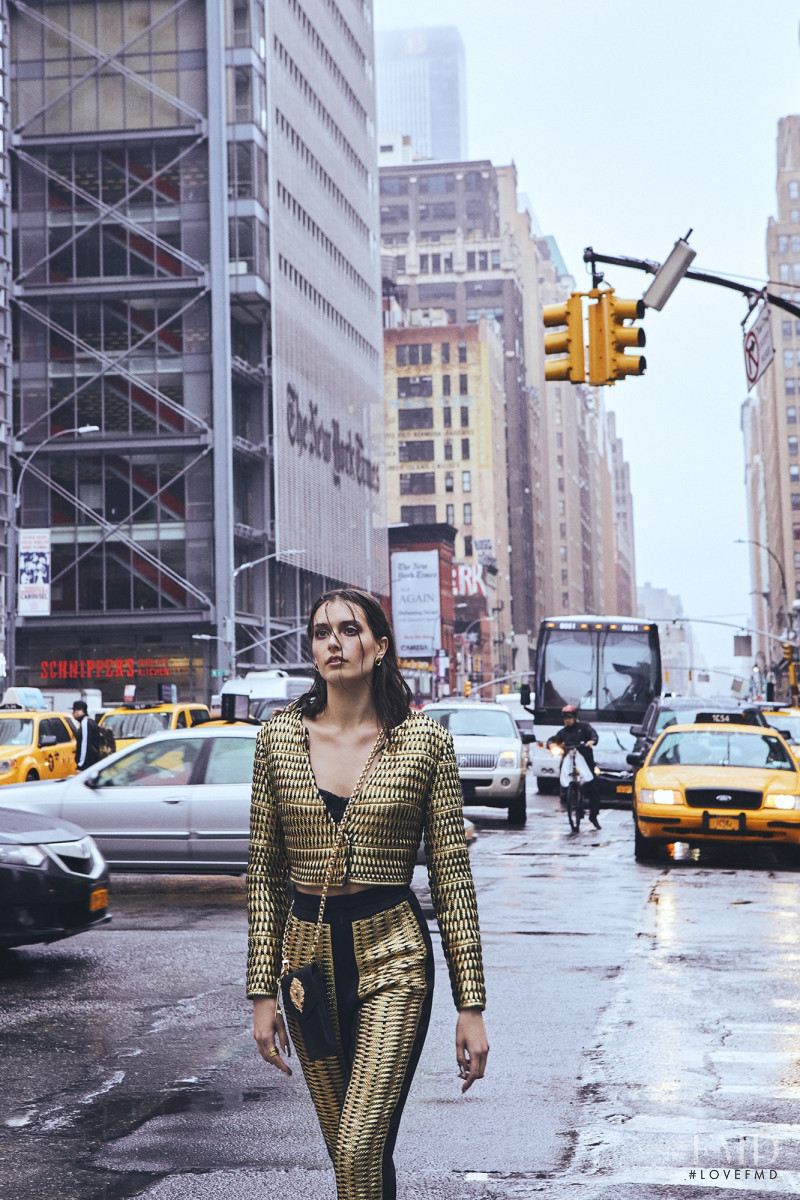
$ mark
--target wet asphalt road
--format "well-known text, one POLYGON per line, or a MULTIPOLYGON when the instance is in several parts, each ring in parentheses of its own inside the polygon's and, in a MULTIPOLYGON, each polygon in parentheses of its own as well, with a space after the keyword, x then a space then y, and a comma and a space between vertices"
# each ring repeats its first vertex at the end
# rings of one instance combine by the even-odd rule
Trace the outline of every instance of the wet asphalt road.
MULTIPOLYGON (((603 812, 603 829, 571 836, 555 799, 532 793, 526 829, 509 830, 501 813, 469 809, 481 833, 472 855, 481 913, 489 995, 487 1022, 492 1047, 487 1078, 461 1098, 453 1050, 454 1011, 438 944, 438 983, 431 1031, 404 1117, 396 1155, 401 1200, 547 1196, 599 1200, 687 1199, 706 1187, 722 1198, 746 1191, 787 1197, 800 1191, 800 915, 797 872, 779 866, 768 850, 634 864, 630 814, 603 812)), ((250 1034, 249 1007, 243 999, 245 936, 242 880, 228 878, 115 876, 112 882, 113 924, 63 943, 15 952, 0 960, 0 1026, 3 1048, 0 1118, 0 1200, 113 1200, 140 1195, 150 1200, 334 1200, 332 1175, 301 1075, 286 1080, 257 1057, 250 1034)))

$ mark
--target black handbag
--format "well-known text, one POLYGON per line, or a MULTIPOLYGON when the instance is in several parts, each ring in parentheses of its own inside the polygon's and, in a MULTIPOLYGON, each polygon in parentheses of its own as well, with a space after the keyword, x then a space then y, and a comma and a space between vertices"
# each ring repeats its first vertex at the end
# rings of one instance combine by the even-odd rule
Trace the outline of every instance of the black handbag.
POLYGON ((334 1055, 339 1048, 328 999, 324 974, 317 958, 327 894, 333 867, 344 838, 344 829, 354 800, 361 790, 371 767, 385 740, 383 729, 379 734, 338 825, 337 836, 327 869, 320 902, 310 963, 291 971, 286 954, 286 942, 285 931, 280 989, 285 1017, 288 1012, 296 1023, 308 1058, 314 1061, 334 1055))

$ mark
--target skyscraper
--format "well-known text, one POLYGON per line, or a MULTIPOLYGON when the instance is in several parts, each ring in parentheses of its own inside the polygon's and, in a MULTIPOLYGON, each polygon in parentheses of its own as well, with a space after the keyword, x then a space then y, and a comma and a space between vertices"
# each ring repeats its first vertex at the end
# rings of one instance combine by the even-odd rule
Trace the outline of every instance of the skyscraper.
POLYGON ((377 110, 379 131, 410 135, 413 149, 421 158, 445 161, 463 161, 467 156, 466 92, 464 44, 457 28, 449 26, 379 32, 377 36, 377 110))
POLYGON ((382 474, 381 336, 371 3, 341 7, 333 1, 181 0, 153 6, 148 0, 34 0, 12 7, 12 155, 16 220, 16 435, 27 463, 21 492, 20 533, 43 531, 51 547, 51 610, 24 613, 18 633, 19 682, 101 686, 115 699, 124 683, 164 676, 198 699, 235 664, 298 663, 300 626, 311 596, 332 580, 358 582, 383 592, 389 586, 382 474))

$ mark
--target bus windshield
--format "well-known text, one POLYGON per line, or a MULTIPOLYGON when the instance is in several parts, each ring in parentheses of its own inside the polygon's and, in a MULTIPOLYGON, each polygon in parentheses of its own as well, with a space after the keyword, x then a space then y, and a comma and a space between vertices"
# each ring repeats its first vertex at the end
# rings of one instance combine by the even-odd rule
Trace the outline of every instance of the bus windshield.
POLYGON ((536 684, 536 720, 545 723, 561 723, 561 709, 566 705, 575 705, 585 720, 636 722, 642 717, 650 701, 661 689, 661 675, 658 636, 655 626, 590 619, 581 621, 561 620, 543 622, 537 647, 536 684))

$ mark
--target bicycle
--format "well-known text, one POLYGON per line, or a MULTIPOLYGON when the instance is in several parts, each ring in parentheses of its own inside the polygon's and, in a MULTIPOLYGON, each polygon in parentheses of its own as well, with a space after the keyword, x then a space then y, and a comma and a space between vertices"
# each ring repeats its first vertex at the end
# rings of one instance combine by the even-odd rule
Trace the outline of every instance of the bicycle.
POLYGON ((554 747, 550 748, 552 753, 561 754, 563 758, 560 774, 562 804, 566 809, 571 830, 575 833, 579 831, 581 821, 585 815, 586 801, 584 790, 585 774, 589 769, 578 748, 574 746, 564 750, 554 747))

